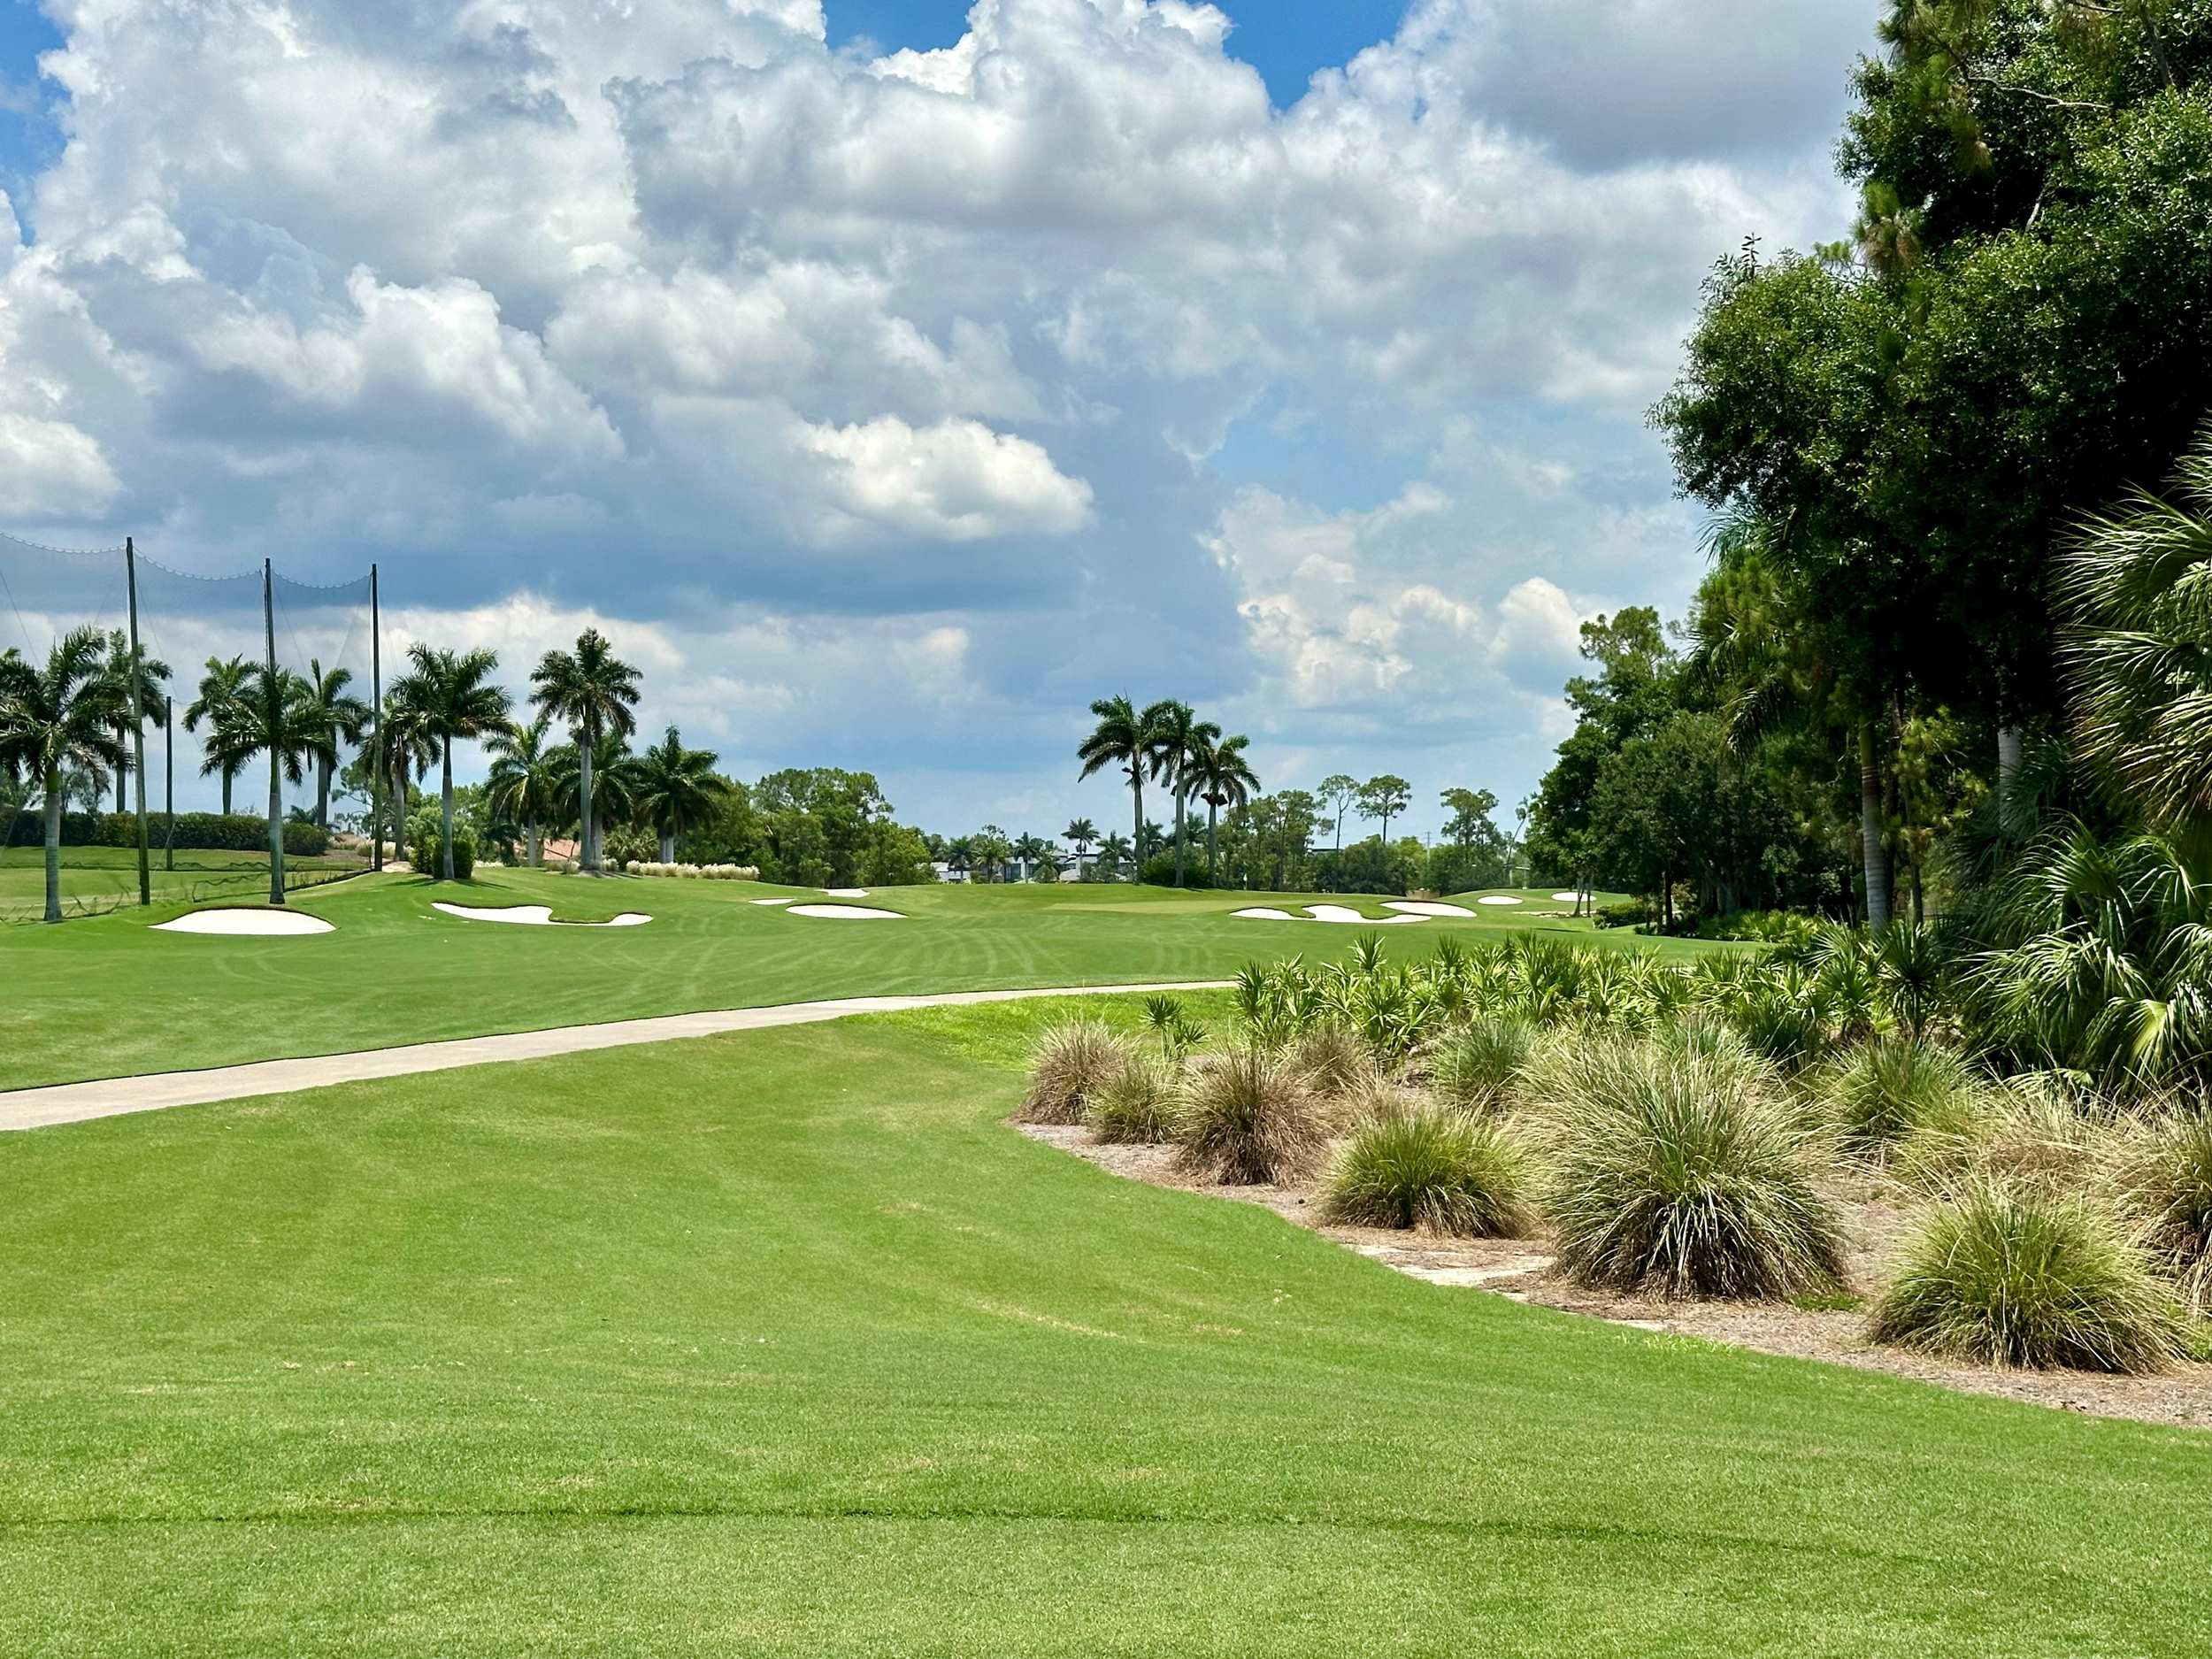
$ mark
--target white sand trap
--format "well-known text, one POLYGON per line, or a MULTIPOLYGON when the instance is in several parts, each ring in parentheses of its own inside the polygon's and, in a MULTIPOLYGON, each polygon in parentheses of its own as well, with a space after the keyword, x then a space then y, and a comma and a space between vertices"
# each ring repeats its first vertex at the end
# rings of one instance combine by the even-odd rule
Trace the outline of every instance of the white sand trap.
POLYGON ((790 896, 779 896, 777 897, 757 898, 748 902, 753 904, 765 906, 779 906, 791 904, 794 901, 790 896))
POLYGON ((846 904, 792 904, 784 913, 827 919, 906 919, 902 913, 874 908, 846 904))
POLYGON ((859 887, 824 888, 825 895, 832 898, 847 899, 863 898, 868 896, 867 889, 859 887))
POLYGON ((155 930, 189 933, 240 936, 301 936, 334 932, 334 925, 314 915, 284 909, 227 908, 198 910, 155 926, 155 930))
POLYGON ((1557 892, 1551 895, 1554 902, 1574 903, 1581 895, 1572 892, 1557 892))
POLYGON ((605 922, 555 923, 549 905, 529 905, 485 908, 463 906, 434 900, 433 908, 446 914, 465 920, 538 926, 629 926, 645 924, 653 918, 646 913, 624 912, 605 922))
POLYGON ((1286 910, 1266 907, 1254 907, 1239 910, 1232 913, 1234 917, 1247 918, 1279 920, 1291 920, 1297 919, 1286 910))
POLYGON ((1519 906, 1524 901, 1517 896, 1495 895, 1483 896, 1478 899, 1477 902, 1483 905, 1494 906, 1519 906))
POLYGON ((1426 919, 1419 916, 1395 915, 1381 918, 1367 918, 1353 908, 1330 904, 1310 904, 1304 907, 1310 918, 1318 922, 1372 926, 1377 926, 1412 924, 1426 919))
POLYGON ((1461 906, 1445 902, 1402 901, 1384 901, 1383 908, 1408 915, 1435 918, 1474 916, 1476 912, 1461 906))

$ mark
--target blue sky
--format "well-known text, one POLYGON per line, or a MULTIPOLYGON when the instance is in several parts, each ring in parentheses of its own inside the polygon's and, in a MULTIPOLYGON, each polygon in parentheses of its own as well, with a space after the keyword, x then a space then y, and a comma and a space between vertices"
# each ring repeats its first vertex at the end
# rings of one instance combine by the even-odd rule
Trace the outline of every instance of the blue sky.
MULTIPOLYGON (((896 5, 852 0, 510 0, 501 7, 102 0, 96 30, 0 1, 0 179, 17 219, 0 256, 0 530, 65 546, 120 540, 187 572, 250 569, 265 555, 306 580, 382 570, 390 657, 409 640, 495 647, 517 684, 540 650, 598 625, 646 670, 648 724, 672 721, 742 776, 809 763, 874 770, 903 815, 934 829, 1041 829, 1118 810, 1109 783, 1076 784, 1071 754, 1094 696, 1183 695, 1252 742, 1269 787, 1390 771, 1413 780, 1419 831, 1448 786, 1527 793, 1561 736, 1579 622, 1632 603, 1679 611, 1700 574, 1699 531, 1643 414, 1668 383, 1706 271, 1747 235, 1799 247, 1843 231, 1850 204, 1829 160, 1855 55, 1870 48, 1879 0, 1414 0, 1402 7, 1041 0, 896 5), (70 96, 69 142, 36 111, 70 96)), ((229 647, 211 620, 180 619, 165 649, 180 664, 229 647)), ((67 622, 60 601, 10 621, 27 634, 67 622)))

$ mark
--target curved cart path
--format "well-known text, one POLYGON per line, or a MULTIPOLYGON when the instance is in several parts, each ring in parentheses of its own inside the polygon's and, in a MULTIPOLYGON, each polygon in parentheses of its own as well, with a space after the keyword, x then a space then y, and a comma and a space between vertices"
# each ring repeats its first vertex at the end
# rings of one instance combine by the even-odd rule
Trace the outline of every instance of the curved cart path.
POLYGON ((656 1017, 189 1071, 157 1073, 0 1092, 0 1130, 22 1130, 139 1111, 278 1094, 356 1081, 828 1020, 857 1015, 1059 996, 1187 991, 1218 987, 1233 982, 1215 980, 973 991, 939 994, 866 996, 656 1017))

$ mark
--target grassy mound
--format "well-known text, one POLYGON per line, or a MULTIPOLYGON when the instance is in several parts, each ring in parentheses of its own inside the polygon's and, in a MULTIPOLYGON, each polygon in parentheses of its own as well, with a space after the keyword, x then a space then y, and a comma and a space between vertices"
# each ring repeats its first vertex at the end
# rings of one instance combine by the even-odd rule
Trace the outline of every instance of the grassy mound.
POLYGON ((1518 1236, 1529 1230, 1534 1217, 1527 1199, 1527 1169, 1522 1150, 1499 1122, 1455 1109, 1402 1107, 1379 1111, 1356 1130, 1336 1156, 1322 1197, 1322 1213, 1330 1222, 1403 1228, 1463 1237, 1518 1236))
POLYGON ((1841 1276, 1842 1248, 1837 1217, 1815 1184, 1824 1160, 1824 1143, 1798 1119, 1756 1064, 1735 1053, 1695 1051, 1656 1041, 1615 1039, 1586 1045, 1552 1045, 1532 1076, 1554 1154, 1541 1192, 1544 1209, 1557 1231, 1561 1264, 1580 1284, 1618 1289, 1655 1288, 1670 1294, 1774 1296, 1832 1286, 1841 1276))
POLYGON ((1222 1184, 1280 1183, 1311 1171, 1325 1143, 1325 1125, 1318 1097, 1305 1074, 1286 1058, 1255 1047, 1200 1056, 1187 1066, 1174 1125, 1174 1137, 1181 1149, 1179 1161, 1187 1171, 1205 1173, 1222 1184))
POLYGON ((2131 1372, 2156 1370, 2185 1352, 2185 1334, 2164 1288, 2109 1219, 2080 1201, 1982 1184, 1938 1211, 1907 1250, 1895 1279, 1874 1309, 1870 1329, 1874 1339, 1950 1356, 2001 1364, 2131 1372))
POLYGON ((1982 1086, 1969 1065, 1952 1051, 1911 1037, 1886 1036, 1849 1049, 1821 1069, 1813 1081, 1813 1093, 1847 1148, 1878 1156, 1916 1131, 1956 1132, 1966 1126, 1983 1111, 1982 1086))
POLYGON ((1535 1042, 1536 1028, 1527 1018, 1510 1013, 1482 1017, 1446 1040, 1432 1055, 1428 1066, 1427 1084, 1438 1097, 1455 1106, 1476 1111, 1494 1111, 1509 1102, 1517 1079, 1535 1042))
POLYGON ((2159 1121, 2131 1136, 2115 1162, 2114 1184, 2123 1212, 2141 1227, 2143 1242, 2157 1268, 2171 1278, 2185 1306, 2200 1317, 2212 1317, 2212 1109, 2201 1109, 2159 1121))
POLYGON ((1032 1054, 1029 1087, 1016 1115, 1020 1121, 1050 1124, 1082 1123, 1093 1094, 1125 1069, 1131 1056, 1130 1045, 1094 1018, 1079 1017, 1048 1028, 1039 1038, 1032 1054))
POLYGON ((1171 1139, 1179 1095, 1179 1070, 1156 1055, 1140 1051, 1127 1056, 1121 1069, 1090 1093, 1086 1120, 1094 1142, 1110 1144, 1160 1143, 1171 1139))

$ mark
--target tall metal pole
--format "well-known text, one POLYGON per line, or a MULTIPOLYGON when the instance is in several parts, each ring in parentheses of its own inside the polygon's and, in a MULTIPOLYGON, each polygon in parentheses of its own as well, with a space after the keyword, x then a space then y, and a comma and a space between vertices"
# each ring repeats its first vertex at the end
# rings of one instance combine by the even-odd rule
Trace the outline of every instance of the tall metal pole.
POLYGON ((271 560, 265 558, 264 584, 266 733, 269 757, 268 826, 271 876, 270 904, 281 906, 286 901, 283 873, 282 807, 280 780, 281 743, 281 687, 279 681, 273 641, 273 569, 271 560))
POLYGON ((151 904, 145 780, 144 712, 142 701, 142 662, 140 647, 137 595, 135 588, 134 537, 126 536, 127 585, 131 657, 129 673, 135 786, 138 886, 142 908, 151 904))
POLYGON ((175 822, 173 791, 173 695, 165 696, 165 871, 173 871, 173 856, 175 822))
POLYGON ((380 639, 378 567, 373 562, 371 574, 373 695, 372 699, 372 733, 370 749, 370 772, 372 782, 372 812, 370 821, 373 869, 380 871, 383 868, 382 832, 382 776, 384 764, 381 741, 380 639))

